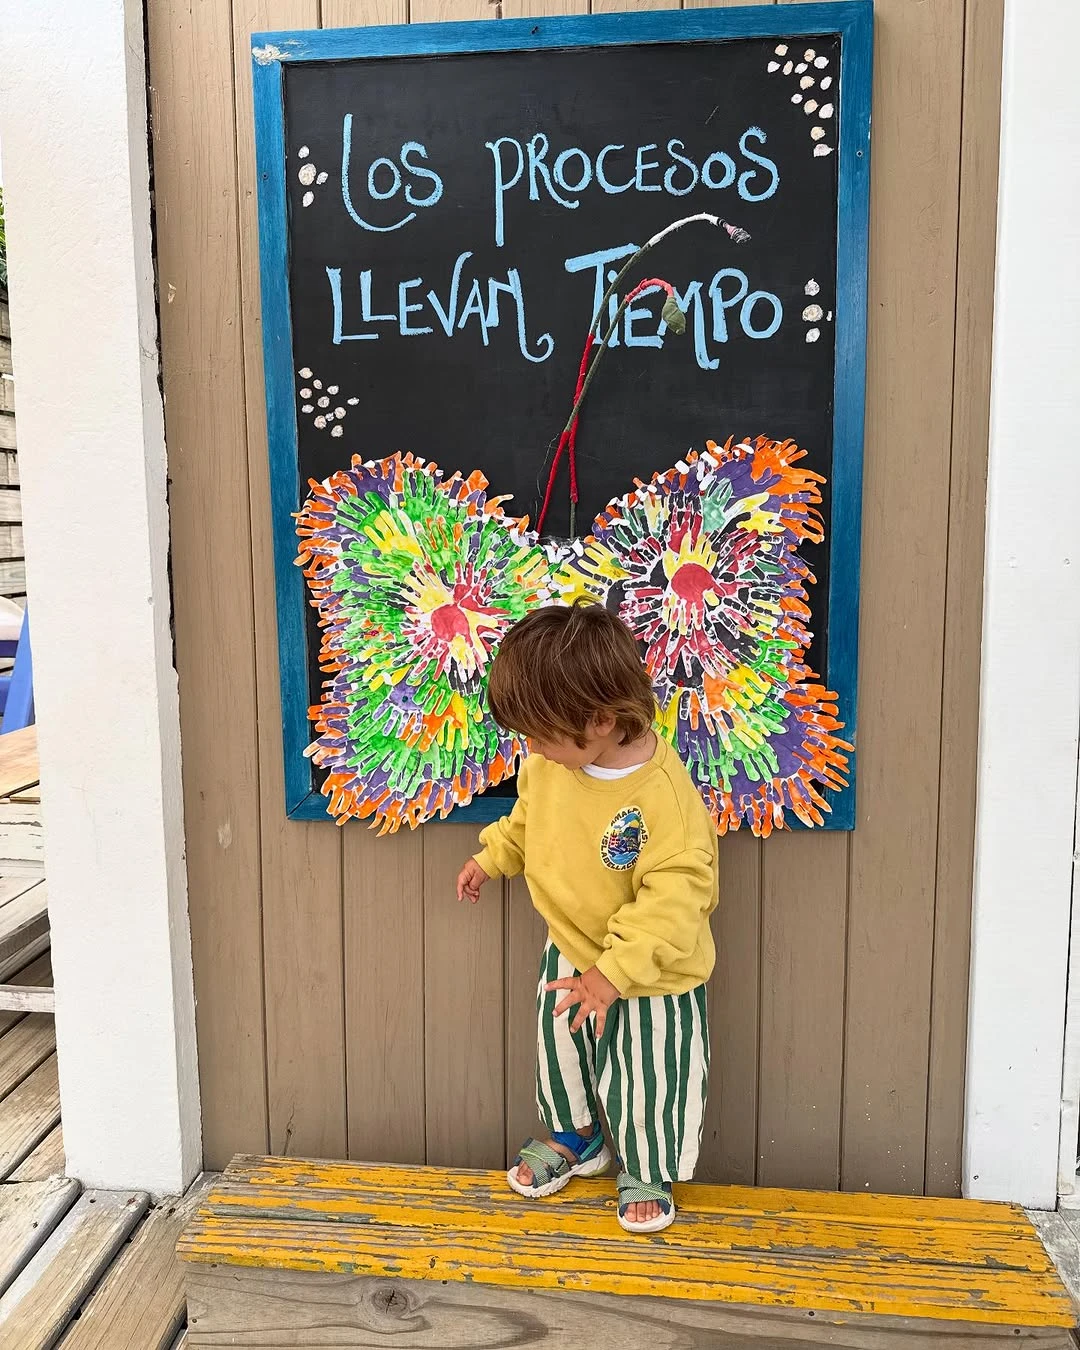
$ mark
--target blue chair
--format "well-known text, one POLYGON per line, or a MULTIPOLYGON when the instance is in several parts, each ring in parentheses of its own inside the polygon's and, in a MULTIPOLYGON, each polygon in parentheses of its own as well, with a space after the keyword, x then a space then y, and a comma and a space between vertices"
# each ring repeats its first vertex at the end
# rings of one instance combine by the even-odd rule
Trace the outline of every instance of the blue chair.
POLYGON ((0 725, 0 734, 22 729, 33 724, 35 719, 32 674, 32 659, 28 611, 24 616, 15 654, 14 668, 10 674, 0 676, 0 711, 2 718, 0 725))

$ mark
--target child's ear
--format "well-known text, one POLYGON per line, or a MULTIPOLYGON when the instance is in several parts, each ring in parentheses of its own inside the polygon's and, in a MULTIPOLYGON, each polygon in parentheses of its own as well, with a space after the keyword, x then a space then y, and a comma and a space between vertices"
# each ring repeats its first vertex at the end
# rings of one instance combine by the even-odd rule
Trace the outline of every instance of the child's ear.
POLYGON ((616 724, 616 718, 608 714, 595 714, 591 720, 591 727, 595 735, 602 737, 610 735, 614 731, 616 724))

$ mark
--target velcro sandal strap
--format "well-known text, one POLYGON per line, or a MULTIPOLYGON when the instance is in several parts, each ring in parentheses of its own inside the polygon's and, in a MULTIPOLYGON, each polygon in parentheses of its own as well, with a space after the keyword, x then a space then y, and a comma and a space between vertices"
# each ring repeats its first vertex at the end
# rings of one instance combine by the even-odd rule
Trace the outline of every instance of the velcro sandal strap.
POLYGON ((602 1131, 598 1127, 594 1127, 593 1131, 589 1136, 576 1131, 553 1132, 552 1137, 553 1142, 571 1151, 579 1163, 587 1161, 600 1152, 604 1144, 602 1131))
POLYGON ((634 1178, 625 1172, 620 1172, 617 1181, 619 1204, 619 1213, 624 1215, 627 1208, 632 1204, 658 1202, 664 1214, 670 1213, 671 1204, 671 1185, 667 1183, 651 1183, 634 1178))
POLYGON ((533 1173, 533 1184, 538 1187, 544 1186, 567 1171, 571 1165, 566 1158, 544 1142, 530 1139, 522 1147, 518 1156, 518 1162, 524 1162, 533 1173))

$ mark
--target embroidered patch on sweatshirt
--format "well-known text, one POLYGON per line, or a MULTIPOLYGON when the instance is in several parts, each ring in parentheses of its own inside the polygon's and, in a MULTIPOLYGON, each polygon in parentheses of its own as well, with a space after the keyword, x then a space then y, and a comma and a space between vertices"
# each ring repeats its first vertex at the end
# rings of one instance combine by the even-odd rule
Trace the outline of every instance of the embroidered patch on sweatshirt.
POLYGON ((621 871, 632 869, 638 860, 642 848, 648 840, 648 832, 640 808, 632 805, 619 812, 607 827, 601 842, 601 854, 605 866, 612 870, 621 871))

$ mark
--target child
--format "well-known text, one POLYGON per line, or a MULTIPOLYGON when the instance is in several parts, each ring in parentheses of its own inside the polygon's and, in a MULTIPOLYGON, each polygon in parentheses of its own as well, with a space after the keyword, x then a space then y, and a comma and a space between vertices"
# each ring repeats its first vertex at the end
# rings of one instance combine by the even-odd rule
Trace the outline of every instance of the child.
POLYGON ((658 1232, 675 1219, 671 1182, 691 1179, 699 1151, 708 1076, 709 1047, 704 983, 713 971, 715 952, 708 919, 718 900, 717 835, 712 821, 678 754, 651 730, 657 707, 631 632, 602 606, 580 604, 536 610, 507 631, 489 674, 489 706, 498 723, 528 738, 531 751, 518 776, 519 797, 511 813, 481 832, 482 852, 465 864, 458 879, 458 897, 475 900, 488 879, 525 873, 532 900, 549 927, 538 990, 538 1105, 552 1142, 527 1141, 507 1176, 511 1188, 528 1198, 552 1195, 576 1176, 597 1175, 611 1162, 598 1117, 602 1106, 619 1156, 619 1222, 630 1232, 658 1232))

